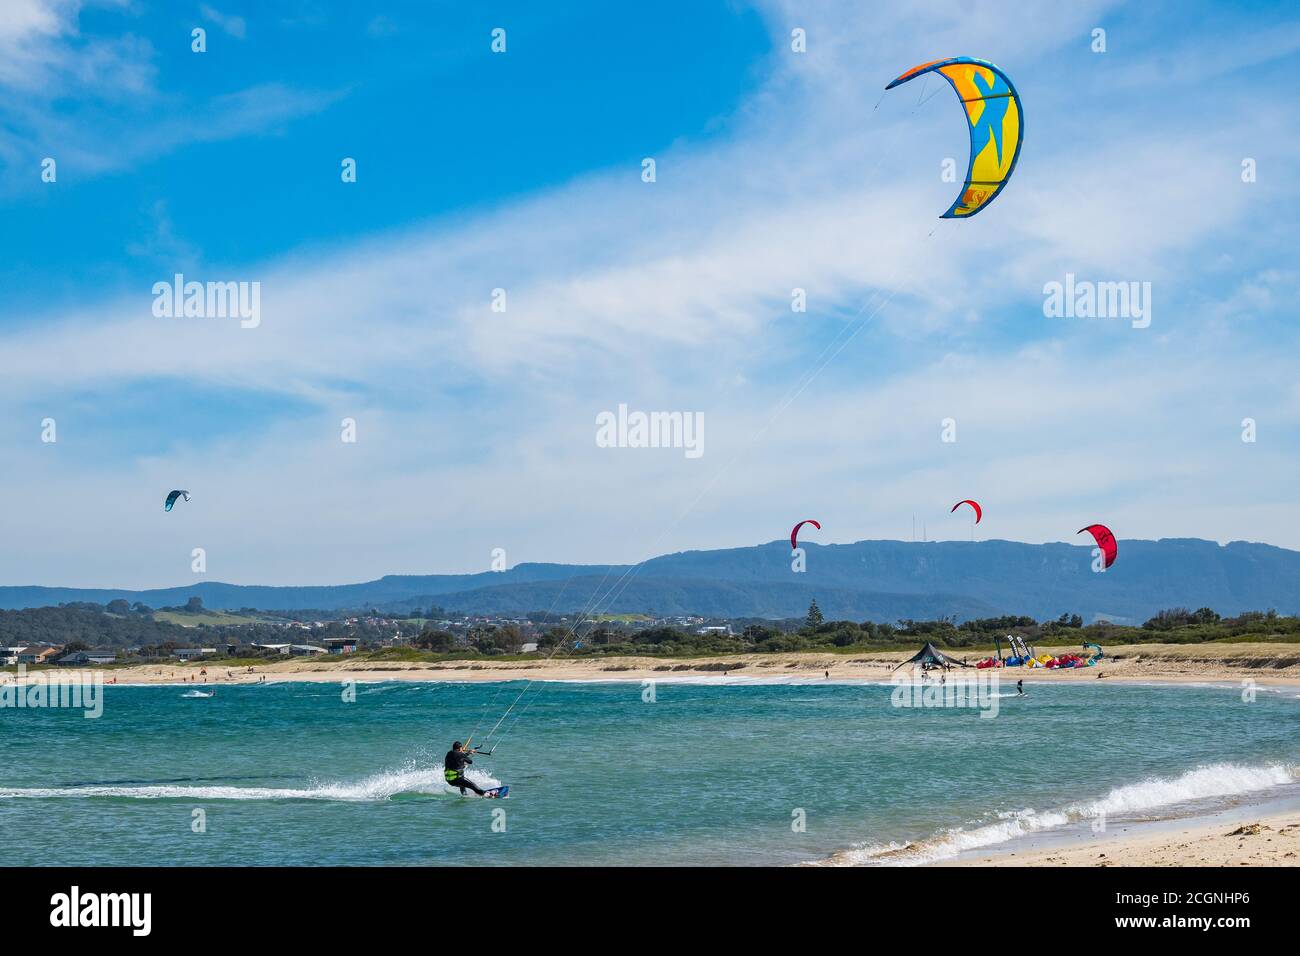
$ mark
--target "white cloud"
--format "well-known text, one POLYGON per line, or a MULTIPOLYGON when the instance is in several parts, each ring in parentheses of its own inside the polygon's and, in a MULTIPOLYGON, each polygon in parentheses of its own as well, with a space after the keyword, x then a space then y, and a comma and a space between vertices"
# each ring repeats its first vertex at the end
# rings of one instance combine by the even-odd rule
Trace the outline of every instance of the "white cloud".
POLYGON ((243 17, 235 15, 227 15, 206 4, 201 4, 199 10, 206 21, 216 24, 223 32, 237 39, 244 39, 246 35, 246 23, 243 17))
MULTIPOLYGON (((7 94, 0 97, 0 159, 11 166, 31 165, 52 153, 65 169, 74 169, 83 177, 123 170, 187 146, 263 132, 322 110, 347 93, 343 90, 299 90, 282 83, 268 82, 196 99, 158 90, 156 52, 149 40, 127 31, 105 36, 85 36, 79 28, 80 15, 88 5, 77 0, 11 0, 0 7, 0 89, 7 94)), ((205 6, 204 15, 233 36, 243 37, 243 21, 205 6)), ((6 182, 3 188, 10 192, 39 187, 36 176, 6 182)), ((128 0, 105 0, 90 5, 132 11, 128 0)))
POLYGON ((80 0, 9 0, 0 9, 0 86, 25 96, 39 96, 42 100, 69 95, 109 98, 140 93, 150 88, 154 71, 148 61, 152 53, 148 43, 128 34, 109 40, 81 37, 77 24, 83 4, 80 0))
MULTIPOLYGON (((21 465, 0 476, 0 493, 35 506, 4 516, 6 538, 39 544, 0 560, 0 579, 145 585, 187 581, 189 546, 208 546, 214 579, 305 584, 360 579, 394 571, 481 570, 493 546, 517 560, 630 561, 662 551, 771 541, 809 513, 826 523, 823 540, 907 536, 912 513, 930 514, 930 536, 964 537, 967 527, 945 520, 952 500, 981 495, 990 513, 980 532, 1031 541, 1064 539, 1089 520, 1107 520, 1121 536, 1257 538, 1300 547, 1300 512, 1286 492, 1300 403, 1283 352, 1243 331, 1241 316, 1274 311, 1287 302, 1296 279, 1246 247, 1256 211, 1229 163, 1184 163, 1186 155, 1224 155, 1253 130, 1250 117, 1226 115, 1209 133, 1188 123, 1200 107, 1188 102, 1117 112, 1096 132, 1097 103, 1049 109, 1054 92, 1030 85, 1038 110, 1017 178, 996 205, 968 223, 937 222, 955 187, 938 181, 939 160, 966 138, 948 93, 917 110, 915 93, 876 102, 888 76, 957 45, 1016 60, 1043 85, 1055 50, 1081 42, 1105 6, 1034 6, 1035 16, 929 2, 881 23, 868 8, 811 20, 801 8, 773 8, 773 72, 730 140, 658 150, 660 182, 641 184, 635 168, 609 170, 499 210, 326 250, 303 251, 237 275, 210 264, 187 278, 262 281, 263 326, 151 317, 149 292, 31 321, 2 337, 9 369, 0 396, 30 406, 73 390, 97 395, 163 376, 188 386, 293 396, 317 411, 263 423, 252 438, 188 441, 162 456, 59 466, 77 451, 62 445, 37 462, 30 435, 8 445, 21 465), (1160 289, 1153 328, 1044 319, 1040 287, 1068 270, 1102 279, 1151 279, 1160 289), (641 408, 705 412, 706 457, 595 448, 594 416, 622 401, 641 408), (180 519, 162 523, 157 491, 181 483, 197 495, 180 519), (1247 262, 1216 265, 1230 280, 1202 286, 1208 251, 1227 246, 1247 262), (803 61, 784 52, 790 24, 809 26, 810 52, 803 61), (1258 445, 1239 442, 1239 419, 1251 413, 1265 422, 1258 445), (359 445, 338 442, 338 419, 358 418, 359 445), (958 444, 939 443, 939 420, 958 418, 958 444), (811 312, 790 313, 791 287, 807 288, 811 312), (506 287, 510 311, 490 312, 489 293, 506 287), (92 551, 71 570, 66 556, 88 540, 92 551)), ((1294 143, 1294 132, 1275 131, 1268 144, 1294 143)))

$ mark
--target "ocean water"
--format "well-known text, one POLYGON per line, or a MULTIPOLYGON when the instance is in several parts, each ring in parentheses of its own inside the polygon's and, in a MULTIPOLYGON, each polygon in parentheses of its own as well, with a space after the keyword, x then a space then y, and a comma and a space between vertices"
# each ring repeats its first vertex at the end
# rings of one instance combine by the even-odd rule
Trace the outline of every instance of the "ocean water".
POLYGON ((274 864, 413 865, 918 863, 1093 819, 1104 811, 1112 821, 1151 819, 1300 792, 1300 691, 1263 689, 1248 703, 1238 687, 1143 686, 1117 683, 1033 684, 1025 699, 1004 698, 992 720, 971 709, 893 708, 887 684, 714 682, 659 683, 649 703, 639 683, 380 683, 357 685, 355 702, 345 702, 340 684, 292 683, 221 687, 213 699, 186 698, 187 686, 106 687, 103 717, 85 720, 80 711, 0 709, 0 831, 5 865, 274 864), (495 756, 476 758, 473 780, 512 786, 508 801, 462 798, 442 783, 441 759, 449 744, 479 726, 479 739, 526 688, 500 732, 495 756), (195 832, 196 809, 203 811, 205 832, 195 832))

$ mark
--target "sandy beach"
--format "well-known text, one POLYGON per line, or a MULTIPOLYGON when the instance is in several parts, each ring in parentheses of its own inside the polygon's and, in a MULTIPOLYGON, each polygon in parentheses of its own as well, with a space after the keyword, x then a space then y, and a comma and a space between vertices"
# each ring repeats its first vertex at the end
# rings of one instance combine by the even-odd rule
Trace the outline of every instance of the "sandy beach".
MULTIPOLYGON (((432 662, 366 660, 350 657, 297 657, 240 667, 214 662, 152 664, 104 669, 105 680, 125 684, 171 683, 192 680, 196 683, 254 683, 264 681, 360 681, 417 680, 495 681, 514 680, 619 681, 709 679, 781 681, 792 680, 887 681, 896 666, 911 656, 911 650, 852 654, 811 652, 737 655, 706 658, 615 657, 521 661, 464 660, 432 662)), ((1154 643, 1116 647, 1095 667, 1056 670, 1015 668, 998 671, 1004 681, 1025 680, 1026 684, 1102 680, 1184 683, 1253 681, 1259 685, 1300 686, 1300 644, 1254 643, 1179 645, 1154 643)), ((964 655, 972 663, 986 655, 976 652, 964 655)), ((13 680, 13 673, 5 673, 0 680, 13 680)), ((978 673, 958 668, 951 673, 978 673)), ((950 654, 959 660, 964 656, 955 650, 950 654)))
POLYGON ((1128 825, 1116 827, 1114 832, 1063 847, 960 857, 935 865, 954 866, 1104 867, 1163 866, 1208 866, 1215 867, 1300 865, 1300 810, 1263 813, 1257 808, 1241 807, 1216 815, 1212 821, 1170 821, 1159 826, 1128 825))

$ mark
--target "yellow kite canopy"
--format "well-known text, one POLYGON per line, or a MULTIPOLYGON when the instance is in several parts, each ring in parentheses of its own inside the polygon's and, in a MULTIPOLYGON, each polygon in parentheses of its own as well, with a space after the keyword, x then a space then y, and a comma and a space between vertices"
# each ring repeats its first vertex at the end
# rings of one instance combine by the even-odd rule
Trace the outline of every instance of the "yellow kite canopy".
POLYGON ((971 151, 963 191, 941 218, 967 218, 979 212, 999 194, 1009 179, 1019 156, 1023 135, 1023 123, 1020 97, 1010 79, 993 63, 968 57, 956 57, 921 64, 902 74, 886 86, 888 90, 928 73, 937 72, 949 82, 963 104, 969 125, 971 151))

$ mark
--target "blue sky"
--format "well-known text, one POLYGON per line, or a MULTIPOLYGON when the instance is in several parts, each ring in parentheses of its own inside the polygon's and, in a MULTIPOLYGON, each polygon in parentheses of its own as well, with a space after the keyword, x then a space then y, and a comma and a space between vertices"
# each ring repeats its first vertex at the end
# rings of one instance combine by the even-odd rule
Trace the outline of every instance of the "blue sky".
POLYGON ((518 561, 629 562, 667 551, 744 545, 782 537, 799 518, 818 517, 823 541, 910 537, 913 514, 934 538, 969 536, 947 508, 965 496, 985 503, 984 537, 1066 541, 1079 526, 1104 520, 1121 539, 1196 536, 1300 547, 1296 220, 1298 111, 1289 92, 1300 57, 1300 17, 1280 4, 918 3, 898 12, 845 3, 490 4, 173 3, 15 0, 0 10, 0 340, 1 582, 149 587, 191 582, 190 549, 206 548, 209 578, 246 583, 337 583, 392 573, 482 571, 495 547, 518 561), (1027 119, 1021 165, 997 202, 969 222, 939 222, 957 188, 939 177, 942 160, 967 156, 965 125, 951 91, 916 82, 882 96, 887 81, 919 62, 961 53, 995 61, 1017 82, 1027 119), (262 324, 153 316, 151 286, 179 271, 196 280, 260 282, 262 324), (596 447, 594 419, 617 406, 703 413, 706 453, 596 447), (1151 282, 1152 323, 1044 317, 1043 286, 1069 274, 1088 280, 1151 282), (160 501, 170 487, 190 488, 194 500, 165 516, 160 501), (940 420, 956 418, 958 442, 940 443, 940 420), (792 288, 808 290, 808 312, 790 312, 792 288), (358 442, 339 441, 341 419, 357 420, 358 442), (339 181, 342 158, 357 160, 357 183, 339 181), (207 30, 207 53, 190 52, 193 28, 207 30), (507 289, 507 313, 490 311, 493 288, 507 289), (1258 441, 1241 442, 1241 419, 1257 420, 1258 441), (807 31, 807 53, 790 51, 792 29, 807 31), (41 182, 43 158, 57 160, 57 183, 41 182), (57 421, 58 442, 40 442, 44 418, 57 421), (490 52, 493 28, 506 29, 506 53, 490 52), (656 159, 657 182, 641 182, 644 157, 656 159), (1106 30, 1106 52, 1091 50, 1093 29, 1106 30))

